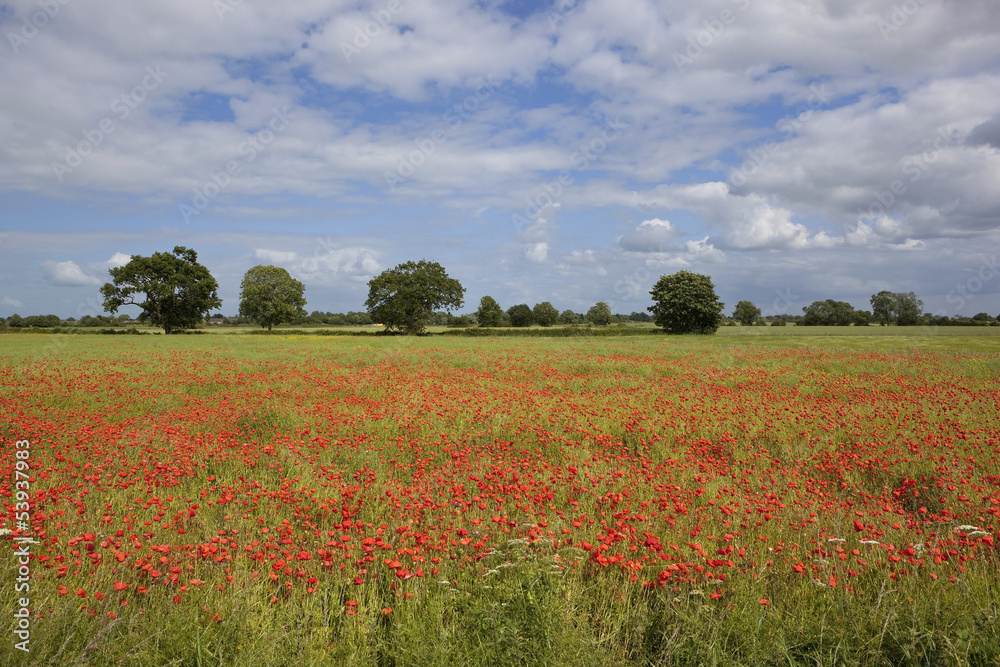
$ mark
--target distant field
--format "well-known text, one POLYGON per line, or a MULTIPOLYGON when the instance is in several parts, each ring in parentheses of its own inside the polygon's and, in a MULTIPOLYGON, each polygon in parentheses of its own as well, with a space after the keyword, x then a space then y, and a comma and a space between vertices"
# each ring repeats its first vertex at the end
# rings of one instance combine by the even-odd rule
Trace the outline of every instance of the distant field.
POLYGON ((171 336, 0 335, 0 492, 5 510, 0 527, 37 539, 31 562, 31 654, 12 650, 13 585, 19 567, 8 549, 0 559, 0 588, 6 590, 0 665, 181 665, 708 665, 997 665, 1000 657, 1000 337, 995 329, 722 328, 716 336, 589 338, 326 337, 300 334, 171 336), (16 465, 30 461, 31 516, 25 531, 17 527, 16 465))

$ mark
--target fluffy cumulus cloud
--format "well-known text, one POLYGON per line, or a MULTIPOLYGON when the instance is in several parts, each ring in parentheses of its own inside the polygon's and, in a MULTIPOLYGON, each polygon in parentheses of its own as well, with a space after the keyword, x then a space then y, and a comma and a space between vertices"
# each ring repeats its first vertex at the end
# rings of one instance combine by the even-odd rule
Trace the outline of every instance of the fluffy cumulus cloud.
POLYGON ((326 284, 344 279, 356 282, 366 282, 383 269, 372 250, 364 247, 345 247, 319 246, 314 253, 298 260, 292 271, 307 283, 326 284))
MULTIPOLYGON (((5 211, 0 246, 0 280, 45 312, 86 297, 107 269, 177 244, 192 247, 219 272, 222 292, 254 262, 284 266, 315 289, 311 305, 324 310, 357 310, 360 285, 386 266, 423 257, 440 261, 486 294, 579 307, 604 299, 617 309, 640 309, 643 289, 615 290, 616 277, 688 267, 734 281, 762 302, 792 283, 811 296, 811 271, 819 273, 815 295, 862 302, 877 287, 923 294, 927 303, 943 303, 984 248, 997 242, 1000 213, 1000 7, 992 0, 902 3, 891 0, 807 0, 791 5, 740 0, 598 0, 533 3, 306 0, 291 5, 157 0, 104 7, 62 2, 37 31, 24 28, 40 7, 34 0, 9 0, 0 12, 5 54, 0 88, 17 92, 0 100, 0 203, 5 211), (44 284, 79 290, 67 299, 37 289, 44 284)), ((975 310, 1000 310, 1000 291, 991 284, 977 292, 975 310)))
POLYGON ((40 264, 46 278, 51 284, 59 286, 76 286, 99 285, 100 281, 95 277, 84 273, 80 266, 72 260, 59 262, 55 261, 46 261, 40 264))
POLYGON ((661 252, 667 249, 676 235, 676 231, 668 220, 662 220, 658 218, 653 218, 641 222, 635 229, 619 238, 619 246, 626 250, 636 252, 661 252))
POLYGON ((112 256, 106 263, 107 267, 110 268, 120 267, 128 264, 131 260, 131 256, 121 252, 115 252, 112 256))

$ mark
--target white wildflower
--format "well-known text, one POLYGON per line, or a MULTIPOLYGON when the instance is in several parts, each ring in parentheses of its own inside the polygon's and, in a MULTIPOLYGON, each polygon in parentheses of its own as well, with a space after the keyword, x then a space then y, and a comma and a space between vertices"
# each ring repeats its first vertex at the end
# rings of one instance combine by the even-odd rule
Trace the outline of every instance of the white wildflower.
POLYGON ((954 528, 952 532, 957 532, 961 531, 966 532, 979 530, 979 527, 971 525, 959 525, 954 528))

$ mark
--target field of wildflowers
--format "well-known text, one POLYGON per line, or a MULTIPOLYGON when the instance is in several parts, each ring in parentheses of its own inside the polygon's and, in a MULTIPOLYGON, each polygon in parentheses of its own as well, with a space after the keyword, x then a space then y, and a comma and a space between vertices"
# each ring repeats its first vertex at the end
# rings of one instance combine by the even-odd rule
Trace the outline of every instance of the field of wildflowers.
MULTIPOLYGON (((6 539, 33 536, 30 653, 15 650, 11 632, 0 644, 0 664, 57 665, 551 664, 556 665, 699 664, 1000 665, 1000 347, 902 352, 851 347, 726 338, 508 339, 227 336, 126 337, 9 335, 0 338, 0 494, 6 539), (19 439, 31 441, 31 522, 26 531, 15 523, 15 446, 19 439)), ((11 620, 17 563, 5 548, 0 563, 4 626, 11 620)))

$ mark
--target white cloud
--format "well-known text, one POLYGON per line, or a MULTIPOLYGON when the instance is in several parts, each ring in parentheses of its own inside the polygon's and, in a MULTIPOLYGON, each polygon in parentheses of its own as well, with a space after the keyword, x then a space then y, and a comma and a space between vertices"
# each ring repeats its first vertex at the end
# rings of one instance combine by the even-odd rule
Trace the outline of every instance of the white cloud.
POLYGON ((539 243, 529 244, 525 246, 524 251, 525 256, 532 262, 537 263, 542 263, 546 261, 548 257, 548 253, 549 247, 547 242, 537 242, 539 243))
POLYGON ((664 220, 657 218, 642 221, 635 229, 624 235, 618 241, 618 245, 625 250, 636 252, 661 252, 667 249, 676 235, 676 231, 668 220, 664 220))
POLYGON ((113 256, 106 262, 106 266, 109 268, 121 267, 127 264, 131 261, 131 256, 120 252, 115 252, 113 256))
POLYGON ((1 300, 0 299, 0 304, 7 306, 18 308, 23 308, 24 304, 18 299, 6 296, 1 300))
POLYGON ((99 285, 100 281, 95 277, 85 274, 77 263, 71 260, 62 262, 48 261, 42 262, 41 267, 46 277, 50 283, 60 286, 76 286, 99 285))
POLYGON ((282 264, 294 262, 297 257, 297 253, 292 251, 282 251, 267 249, 261 249, 259 248, 254 250, 255 257, 259 260, 275 264, 282 264))
POLYGON ((330 284, 344 278, 360 282, 365 282, 382 270, 374 252, 368 248, 358 247, 337 248, 328 246, 320 246, 315 254, 299 259, 294 269, 294 273, 307 283, 330 284))

